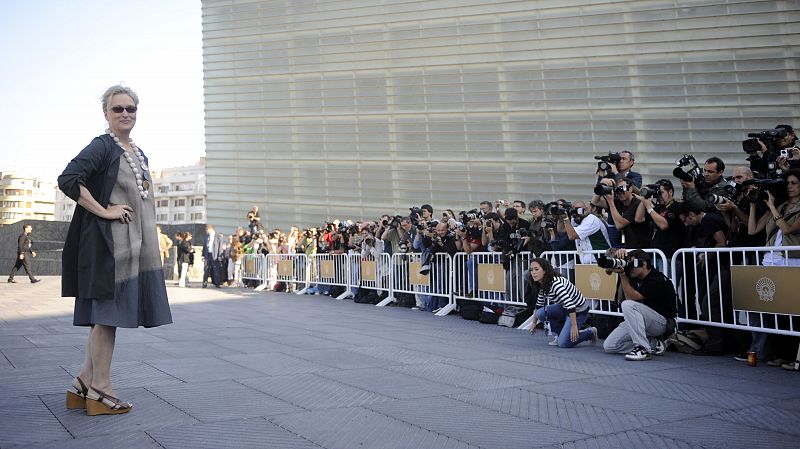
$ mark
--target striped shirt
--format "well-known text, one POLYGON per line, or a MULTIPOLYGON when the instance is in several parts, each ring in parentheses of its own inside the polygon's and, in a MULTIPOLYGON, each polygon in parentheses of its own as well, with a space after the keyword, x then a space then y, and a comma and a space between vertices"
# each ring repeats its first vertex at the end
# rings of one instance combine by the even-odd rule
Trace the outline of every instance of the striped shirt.
POLYGON ((560 304, 568 313, 575 312, 582 312, 588 308, 588 304, 579 290, 565 277, 558 276, 554 278, 549 292, 545 293, 542 288, 539 291, 536 306, 538 308, 543 307, 547 304, 560 304))

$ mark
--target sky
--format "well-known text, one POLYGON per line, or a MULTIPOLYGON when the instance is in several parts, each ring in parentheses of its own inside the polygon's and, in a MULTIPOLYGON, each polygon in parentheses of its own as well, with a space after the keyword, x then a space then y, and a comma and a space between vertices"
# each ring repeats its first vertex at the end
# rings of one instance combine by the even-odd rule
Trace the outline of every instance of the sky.
POLYGON ((0 7, 0 109, 0 171, 16 171, 20 174, 54 182, 68 162, 106 128, 99 97, 107 88, 121 82, 134 90, 140 98, 137 124, 130 136, 147 155, 154 169, 192 164, 205 153, 204 133, 201 0, 140 0, 124 2, 89 0, 42 0, 20 1, 2 0, 0 7))

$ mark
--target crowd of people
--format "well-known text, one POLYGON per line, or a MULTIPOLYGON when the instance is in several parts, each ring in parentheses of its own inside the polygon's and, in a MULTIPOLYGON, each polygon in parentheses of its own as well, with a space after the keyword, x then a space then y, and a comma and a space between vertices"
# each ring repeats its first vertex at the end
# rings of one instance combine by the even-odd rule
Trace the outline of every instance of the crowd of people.
MULTIPOLYGON (((436 254, 495 252, 508 257, 528 251, 533 258, 548 250, 577 250, 582 264, 598 262, 593 252, 606 249, 610 257, 635 260, 632 267, 612 270, 621 275, 618 298, 625 322, 603 334, 608 352, 625 352, 629 360, 645 360, 663 352, 665 333, 674 331, 675 293, 667 277, 669 266, 639 250, 656 248, 669 260, 680 248, 711 248, 781 246, 800 246, 800 150, 795 145, 797 138, 791 125, 780 125, 774 129, 756 133, 742 143, 748 161, 729 169, 720 157, 710 157, 701 164, 688 154, 675 163, 674 181, 665 177, 647 185, 635 170, 635 154, 629 150, 598 157, 597 184, 587 201, 498 200, 481 202, 474 209, 457 213, 447 208, 437 215, 431 205, 425 204, 398 215, 386 214, 372 221, 332 220, 317 227, 265 230, 256 205, 246 214, 247 226, 240 227, 215 253, 203 252, 213 265, 227 266, 228 282, 234 282, 242 254, 360 254, 367 259, 383 253, 420 253, 420 274, 429 274, 436 254), (676 184, 680 184, 683 194, 676 196, 676 184)), ((581 293, 562 284, 570 279, 553 279, 551 268, 544 259, 537 259, 525 270, 526 300, 536 323, 547 319, 557 336, 551 344, 565 346, 598 339, 598 332, 585 313, 588 306, 574 295, 581 293), (568 291, 562 305, 554 291, 568 291), (535 277, 546 272, 543 282, 535 277)), ((790 350, 795 341, 755 332, 751 334, 711 327, 702 353, 715 354, 734 353, 738 360, 747 360, 746 352, 755 352, 759 359, 775 366, 791 364, 790 350)), ((704 282, 722 291, 706 292, 698 301, 700 307, 695 318, 733 324, 749 324, 753 318, 733 317, 730 287, 730 265, 744 263, 735 256, 711 256, 699 262, 710 266, 711 279, 688 278, 681 281, 693 285, 704 282), (714 294, 723 299, 722 304, 707 299, 714 294)), ((419 293, 413 306, 418 310, 438 312, 448 299, 419 293)), ((760 264, 800 266, 800 256, 769 253, 760 264)), ((313 287, 308 291, 329 294, 338 291, 313 287)), ((696 298, 680 298, 685 302, 696 298)))

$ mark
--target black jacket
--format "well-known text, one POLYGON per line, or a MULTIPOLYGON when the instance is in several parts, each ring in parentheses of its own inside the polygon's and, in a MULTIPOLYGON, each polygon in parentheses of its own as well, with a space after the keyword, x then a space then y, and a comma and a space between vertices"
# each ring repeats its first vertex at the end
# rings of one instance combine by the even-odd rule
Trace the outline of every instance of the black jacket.
POLYGON ((32 247, 32 241, 27 233, 23 232, 18 238, 18 249, 17 256, 27 253, 32 253, 31 245, 32 247))
MULTIPOLYGON (((62 296, 89 299, 114 299, 115 276, 114 247, 110 221, 100 218, 77 204, 64 245, 62 260, 62 296)), ((122 148, 115 144, 109 135, 104 134, 93 139, 66 167, 58 179, 59 188, 67 196, 77 202, 80 196, 80 185, 85 186, 99 204, 104 207, 108 206, 110 197, 117 178, 119 167, 119 159, 123 152, 122 148)), ((147 172, 142 177, 152 182, 147 172)))

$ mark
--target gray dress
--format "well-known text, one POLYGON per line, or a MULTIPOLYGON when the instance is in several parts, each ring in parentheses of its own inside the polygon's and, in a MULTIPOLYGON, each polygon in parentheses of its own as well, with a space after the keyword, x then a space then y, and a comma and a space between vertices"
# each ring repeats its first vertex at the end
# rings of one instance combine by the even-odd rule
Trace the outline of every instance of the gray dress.
POLYGON ((74 313, 74 325, 100 324, 117 327, 134 328, 141 326, 152 327, 172 323, 172 319, 165 286, 156 227, 155 206, 153 196, 153 186, 149 185, 149 197, 143 200, 139 193, 135 176, 123 153, 120 157, 119 171, 110 198, 110 204, 127 204, 133 208, 132 220, 127 225, 116 220, 111 223, 114 248, 115 276, 114 300, 95 300, 88 298, 76 298, 74 313))

